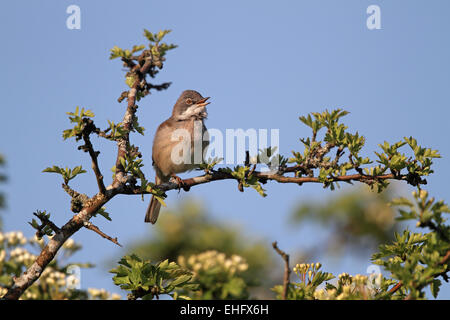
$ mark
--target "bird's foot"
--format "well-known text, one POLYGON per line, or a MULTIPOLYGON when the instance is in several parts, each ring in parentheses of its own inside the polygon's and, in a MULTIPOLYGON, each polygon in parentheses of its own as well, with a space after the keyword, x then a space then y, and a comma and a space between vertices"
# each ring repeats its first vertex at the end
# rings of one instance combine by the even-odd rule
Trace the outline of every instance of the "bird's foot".
POLYGON ((182 179, 174 174, 170 175, 178 185, 178 189, 180 193, 182 187, 184 191, 189 191, 190 187, 186 185, 182 179))

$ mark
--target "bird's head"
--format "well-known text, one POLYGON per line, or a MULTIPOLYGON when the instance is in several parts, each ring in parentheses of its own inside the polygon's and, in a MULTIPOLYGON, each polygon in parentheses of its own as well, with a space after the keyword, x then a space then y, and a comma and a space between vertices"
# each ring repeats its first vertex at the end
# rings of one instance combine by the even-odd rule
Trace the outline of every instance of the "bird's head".
POLYGON ((192 90, 184 90, 178 99, 173 109, 172 118, 173 118, 179 121, 193 118, 198 119, 203 119, 207 117, 206 105, 210 103, 206 101, 210 98, 208 97, 204 98, 201 94, 196 91, 192 90))

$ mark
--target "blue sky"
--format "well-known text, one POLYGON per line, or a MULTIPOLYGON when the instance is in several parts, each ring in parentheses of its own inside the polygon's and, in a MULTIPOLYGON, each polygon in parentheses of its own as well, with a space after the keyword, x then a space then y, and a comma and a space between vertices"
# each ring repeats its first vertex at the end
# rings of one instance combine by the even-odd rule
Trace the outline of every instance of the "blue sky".
MULTIPOLYGON (((446 164, 450 151, 448 140, 450 48, 448 40, 450 2, 444 0, 424 1, 347 0, 343 1, 230 1, 224 2, 200 1, 71 1, 9 1, 1 4, 0 23, 2 74, 0 81, 3 120, 0 151, 7 156, 9 181, 3 188, 8 195, 8 209, 4 216, 6 230, 24 230, 28 236, 34 232, 26 223, 37 208, 51 211, 57 224, 62 224, 70 217, 69 200, 62 190, 57 176, 41 173, 42 169, 53 164, 73 167, 80 164, 90 169, 90 161, 76 146, 74 141, 63 142, 61 134, 69 125, 65 112, 74 110, 76 105, 94 110, 97 124, 104 127, 108 119, 120 122, 125 107, 115 100, 126 87, 120 61, 109 61, 109 49, 116 45, 127 49, 135 44, 144 44, 143 30, 173 29, 167 40, 180 46, 168 54, 167 63, 155 82, 173 81, 169 90, 151 95, 140 102, 139 118, 146 131, 146 136, 133 136, 133 143, 139 145, 146 161, 146 173, 151 176, 151 147, 153 134, 158 124, 170 115, 172 105, 182 90, 194 89, 211 98, 207 126, 213 128, 276 128, 280 129, 280 151, 285 155, 301 148, 298 138, 309 135, 309 130, 298 121, 298 116, 326 109, 343 108, 351 112, 345 120, 351 131, 358 131, 368 139, 364 150, 369 154, 384 140, 393 142, 411 135, 417 138, 420 144, 440 150, 443 158, 436 161, 434 175, 428 178, 428 191, 437 198, 450 199, 447 184, 450 170, 446 164), (81 9, 81 30, 66 29, 66 7, 76 3, 81 9), (374 3, 380 6, 382 30, 368 30, 366 8, 374 3)), ((319 185, 296 186, 271 183, 266 186, 269 197, 262 199, 255 191, 237 192, 235 182, 224 181, 192 188, 190 195, 203 200, 216 218, 243 225, 250 232, 279 242, 280 247, 289 250, 314 241, 314 229, 302 228, 302 233, 287 227, 289 212, 300 201, 314 197, 321 200, 332 195, 319 185)), ((148 199, 143 203, 138 196, 114 198, 107 208, 113 219, 112 223, 99 219, 95 221, 105 232, 117 236, 125 246, 135 239, 151 236, 152 228, 142 222, 148 199)), ((103 287, 116 291, 102 265, 105 260, 121 256, 123 251, 89 231, 83 230, 73 238, 84 245, 84 250, 75 256, 76 260, 95 262, 100 268, 82 272, 82 287, 103 287)), ((115 146, 96 139, 92 140, 101 151, 99 162, 107 178, 115 158, 115 146)), ((334 272, 365 273, 370 260, 354 260, 349 256, 343 263, 327 268, 334 272)), ((92 174, 86 174, 73 181, 73 187, 91 195, 97 190, 92 174)), ((187 195, 171 191, 166 204, 173 206, 187 195)), ((450 298, 449 285, 442 290, 441 298, 450 298)))

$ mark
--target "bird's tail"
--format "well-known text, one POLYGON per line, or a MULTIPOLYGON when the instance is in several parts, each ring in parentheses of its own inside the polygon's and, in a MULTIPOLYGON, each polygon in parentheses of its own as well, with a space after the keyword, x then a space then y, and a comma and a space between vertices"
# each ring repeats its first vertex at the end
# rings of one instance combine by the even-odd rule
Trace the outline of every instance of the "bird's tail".
MULTIPOLYGON (((150 203, 147 209, 145 217, 145 222, 155 224, 158 218, 161 206, 161 203, 153 196, 152 195, 150 203)), ((157 176, 156 175, 155 184, 157 185, 161 183, 161 179, 157 176)))

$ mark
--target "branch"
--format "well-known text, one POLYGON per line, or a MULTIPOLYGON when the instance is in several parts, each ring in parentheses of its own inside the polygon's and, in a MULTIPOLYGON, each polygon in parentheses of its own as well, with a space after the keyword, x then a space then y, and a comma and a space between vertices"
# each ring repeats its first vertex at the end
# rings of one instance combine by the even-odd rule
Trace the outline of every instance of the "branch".
MULTIPOLYGON (((269 180, 278 182, 279 183, 292 183, 296 184, 309 183, 324 183, 317 177, 287 177, 281 174, 275 173, 269 173, 257 171, 253 171, 253 175, 257 177, 264 183, 269 180)), ((203 175, 182 180, 184 187, 189 188, 193 186, 220 180, 240 180, 231 174, 224 171, 211 171, 203 175)), ((360 174, 354 174, 352 175, 338 176, 331 178, 334 182, 348 182, 355 181, 365 183, 378 180, 407 180, 407 175, 401 175, 388 174, 375 176, 360 174)), ((167 182, 153 187, 162 191, 167 191, 175 189, 179 189, 179 183, 167 182)), ((119 193, 124 194, 149 194, 152 192, 142 191, 142 189, 137 187, 126 187, 119 193)), ((288 167, 286 172, 293 172, 289 171, 294 167, 288 167)))
POLYGON ((90 199, 84 208, 77 214, 72 217, 49 241, 38 256, 35 262, 20 276, 14 279, 14 284, 3 297, 2 299, 11 300, 17 300, 27 288, 31 286, 40 276, 46 267, 53 259, 65 241, 81 228, 84 226, 84 222, 88 221, 100 208, 114 196, 114 191, 107 191, 105 195, 99 193, 90 199))
POLYGON ((84 222, 84 227, 95 232, 101 236, 102 237, 112 242, 121 247, 123 246, 118 242, 117 237, 115 238, 113 238, 107 235, 101 231, 98 227, 87 221, 88 222, 84 222))
POLYGON ((60 232, 60 229, 51 221, 43 214, 38 211, 39 212, 34 212, 33 215, 40 219, 42 223, 37 232, 36 231, 36 236, 41 239, 44 234, 42 231, 45 227, 45 226, 49 226, 54 233, 60 232))
POLYGON ((277 243, 276 241, 272 243, 272 245, 275 250, 283 259, 285 263, 285 267, 283 285, 283 290, 282 299, 285 300, 287 299, 288 289, 290 281, 290 273, 291 273, 289 265, 289 255, 287 254, 283 251, 278 248, 277 243))
POLYGON ((85 118, 83 120, 84 126, 82 132, 82 137, 85 143, 84 145, 79 147, 78 149, 88 152, 91 158, 92 162, 92 168, 95 174, 98 186, 100 193, 105 194, 106 190, 103 180, 103 176, 100 171, 97 158, 98 158, 99 151, 94 151, 92 144, 90 140, 90 134, 97 130, 91 119, 85 118))
POLYGON ((389 293, 393 294, 397 291, 402 287, 403 283, 401 281, 397 283, 394 287, 389 290, 389 293))
POLYGON ((126 174, 120 160, 127 155, 127 148, 129 145, 129 134, 132 128, 133 119, 137 110, 136 101, 136 95, 139 90, 147 90, 146 74, 150 71, 152 66, 151 60, 147 57, 149 53, 145 49, 137 59, 139 61, 145 61, 144 65, 141 68, 139 64, 132 65, 130 72, 134 77, 136 79, 132 87, 127 94, 127 108, 122 122, 124 130, 124 134, 117 142, 118 150, 116 162, 116 176, 114 181, 112 185, 116 187, 123 182, 126 174))
POLYGON ((79 193, 68 186, 67 184, 63 183, 62 186, 63 188, 66 192, 71 198, 71 211, 75 213, 79 213, 90 198, 87 195, 79 193))
POLYGON ((123 167, 121 163, 121 159, 126 157, 127 151, 127 147, 129 144, 129 135, 131 128, 132 120, 136 111, 136 107, 135 105, 137 89, 136 89, 139 83, 138 81, 135 81, 135 85, 129 90, 128 95, 128 106, 126 111, 122 122, 125 132, 123 136, 117 140, 117 144, 118 150, 116 162, 115 181, 113 182, 113 186, 116 187, 122 182, 126 174, 123 167))

